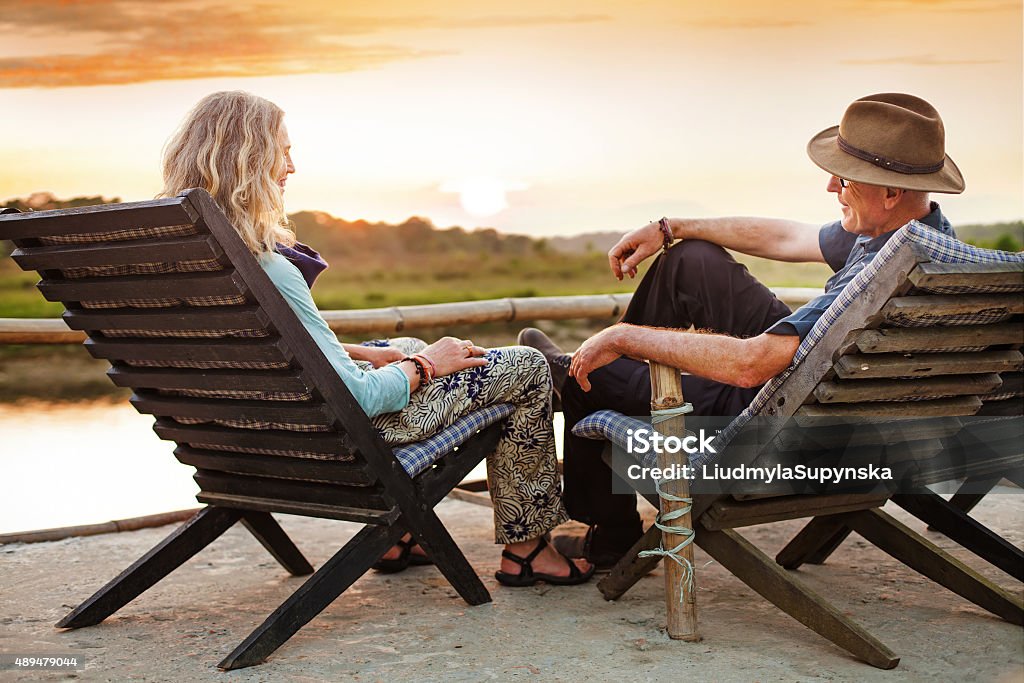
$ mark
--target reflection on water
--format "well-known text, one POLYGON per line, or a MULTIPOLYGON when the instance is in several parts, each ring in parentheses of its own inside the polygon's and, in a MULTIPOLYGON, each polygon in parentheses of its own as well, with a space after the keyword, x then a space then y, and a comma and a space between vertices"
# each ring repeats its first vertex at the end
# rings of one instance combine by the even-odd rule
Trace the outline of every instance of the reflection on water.
MULTIPOLYGON (((174 460, 173 443, 160 440, 152 430, 153 417, 139 414, 128 404, 93 403, 61 405, 40 403, 14 406, 0 404, 0 533, 96 523, 199 506, 194 497, 199 490, 191 478, 195 470, 174 460)), ((485 478, 483 462, 467 479, 485 478)), ((556 440, 561 441, 560 421, 556 425, 556 440)))
POLYGON ((178 463, 173 456, 173 444, 159 440, 152 430, 153 417, 138 414, 129 404, 94 403, 61 405, 38 403, 22 406, 0 406, 0 460, 3 476, 0 480, 0 533, 102 522, 198 506, 194 497, 198 489, 191 478, 194 470, 178 463))

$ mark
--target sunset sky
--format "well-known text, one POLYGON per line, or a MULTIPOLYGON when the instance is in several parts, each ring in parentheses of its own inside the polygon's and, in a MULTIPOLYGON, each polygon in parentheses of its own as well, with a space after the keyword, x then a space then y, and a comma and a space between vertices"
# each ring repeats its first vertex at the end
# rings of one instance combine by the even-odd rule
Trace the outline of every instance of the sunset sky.
POLYGON ((439 225, 485 226, 534 235, 629 229, 661 215, 774 215, 821 222, 838 218, 836 197, 825 192, 826 176, 806 158, 805 145, 812 134, 837 123, 849 101, 871 93, 905 90, 931 101, 944 117, 948 151, 964 173, 968 188, 963 196, 939 198, 954 223, 1020 219, 1024 214, 1021 0, 697 1, 582 2, 454 0, 419 2, 139 0, 0 0, 0 200, 46 190, 62 197, 99 194, 131 200, 149 199, 160 189, 159 160, 162 145, 194 102, 216 89, 246 89, 275 101, 285 110, 298 172, 290 179, 285 201, 289 210, 318 209, 349 219, 400 221, 412 215, 427 216, 439 225))

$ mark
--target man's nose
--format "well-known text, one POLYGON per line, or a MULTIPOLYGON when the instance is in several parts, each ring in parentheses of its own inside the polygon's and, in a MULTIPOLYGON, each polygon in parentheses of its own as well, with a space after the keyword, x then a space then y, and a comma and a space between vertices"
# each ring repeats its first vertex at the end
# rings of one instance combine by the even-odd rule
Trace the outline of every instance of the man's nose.
POLYGON ((830 192, 834 192, 838 194, 842 191, 842 187, 837 176, 831 175, 829 179, 826 189, 830 192))

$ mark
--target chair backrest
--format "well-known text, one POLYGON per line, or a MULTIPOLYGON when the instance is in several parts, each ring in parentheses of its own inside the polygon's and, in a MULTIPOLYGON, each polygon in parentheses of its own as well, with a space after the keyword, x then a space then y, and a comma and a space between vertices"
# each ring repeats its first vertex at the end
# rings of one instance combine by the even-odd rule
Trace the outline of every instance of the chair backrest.
POLYGON ((25 270, 37 270, 42 278, 37 285, 47 300, 63 302, 67 326, 86 332, 89 353, 112 363, 108 373, 115 385, 132 388, 135 409, 156 416, 155 432, 179 445, 174 454, 182 462, 196 467, 200 501, 228 506, 388 524, 399 516, 398 505, 412 497, 412 483, 335 371, 210 196, 204 190, 190 190, 177 197, 144 202, 0 215, 0 238, 14 241, 13 259, 25 270))
MULTIPOLYGON (((934 454, 961 424, 952 418, 980 414, 1018 414, 1021 407, 1024 325, 1024 254, 975 248, 914 222, 897 232, 869 266, 853 280, 820 319, 799 348, 792 367, 765 385, 748 408, 722 434, 719 444, 736 443, 741 434, 760 430, 755 443, 766 444, 771 435, 765 431, 765 421, 781 430, 772 447, 795 450, 808 443, 806 428, 830 419, 841 420, 852 418, 892 419, 903 443, 910 451, 927 445, 934 454), (908 423, 904 418, 922 418, 908 423)), ((878 443, 863 442, 866 458, 888 433, 878 430, 878 443)))

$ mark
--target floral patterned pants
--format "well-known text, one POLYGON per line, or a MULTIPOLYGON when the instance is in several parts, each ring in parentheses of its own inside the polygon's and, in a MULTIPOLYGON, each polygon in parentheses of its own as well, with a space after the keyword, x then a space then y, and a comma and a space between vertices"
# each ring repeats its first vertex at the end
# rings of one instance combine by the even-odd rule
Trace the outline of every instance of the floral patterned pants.
MULTIPOLYGON (((528 540, 542 535, 568 519, 562 503, 551 414, 551 380, 547 363, 539 351, 526 347, 504 347, 487 350, 487 366, 471 368, 436 379, 411 394, 409 404, 399 412, 379 415, 371 420, 388 444, 395 445, 419 441, 440 431, 465 414, 496 403, 509 403, 515 406, 495 450, 487 459, 487 475, 494 513, 496 543, 504 544, 528 540)), ((398 338, 366 343, 375 346, 390 345, 409 355, 422 350, 427 343, 415 338, 398 338)), ((370 363, 358 362, 366 370, 370 363)))

